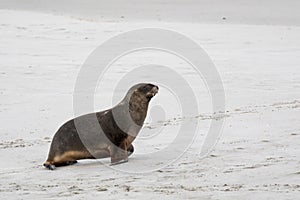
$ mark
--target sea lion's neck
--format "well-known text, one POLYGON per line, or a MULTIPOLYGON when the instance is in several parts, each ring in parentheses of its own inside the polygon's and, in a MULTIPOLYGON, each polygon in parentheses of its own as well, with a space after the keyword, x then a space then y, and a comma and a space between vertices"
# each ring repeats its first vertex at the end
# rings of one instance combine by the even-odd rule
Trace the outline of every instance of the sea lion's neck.
POLYGON ((147 114, 148 107, 149 101, 150 100, 143 95, 142 95, 135 94, 131 96, 129 103, 129 109, 131 118, 135 121, 136 124, 142 126, 147 114))

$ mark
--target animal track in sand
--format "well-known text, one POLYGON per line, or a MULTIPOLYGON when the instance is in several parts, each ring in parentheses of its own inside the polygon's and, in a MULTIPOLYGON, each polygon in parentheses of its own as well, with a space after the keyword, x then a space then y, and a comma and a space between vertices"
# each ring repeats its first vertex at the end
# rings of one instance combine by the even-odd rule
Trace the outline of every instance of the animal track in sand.
POLYGON ((181 121, 198 119, 199 120, 219 120, 223 118, 231 117, 236 115, 249 114, 259 113, 269 109, 271 109, 273 112, 275 107, 278 110, 287 109, 291 109, 300 108, 300 101, 296 100, 288 102, 281 102, 275 103, 268 105, 261 105, 251 106, 236 108, 232 110, 227 110, 224 114, 223 112, 215 113, 203 113, 196 116, 192 116, 174 117, 170 119, 165 120, 156 122, 151 124, 146 122, 144 128, 149 129, 154 129, 158 128, 162 126, 179 125, 181 121))

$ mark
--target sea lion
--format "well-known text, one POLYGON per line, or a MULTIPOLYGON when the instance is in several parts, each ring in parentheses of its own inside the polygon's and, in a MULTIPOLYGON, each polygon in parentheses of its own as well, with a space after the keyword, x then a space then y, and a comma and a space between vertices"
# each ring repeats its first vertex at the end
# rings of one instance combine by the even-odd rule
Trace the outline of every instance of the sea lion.
POLYGON ((152 97, 154 97, 158 91, 158 86, 146 83, 140 83, 131 87, 122 101, 114 107, 110 109, 98 112, 88 114, 77 117, 68 121, 61 126, 55 134, 53 138, 47 160, 44 164, 45 167, 51 170, 55 169, 55 167, 69 165, 77 163, 77 160, 84 159, 96 159, 110 157, 111 159, 111 164, 119 164, 128 161, 128 156, 132 154, 135 148, 131 144, 136 137, 142 126, 147 114, 148 105, 152 97))

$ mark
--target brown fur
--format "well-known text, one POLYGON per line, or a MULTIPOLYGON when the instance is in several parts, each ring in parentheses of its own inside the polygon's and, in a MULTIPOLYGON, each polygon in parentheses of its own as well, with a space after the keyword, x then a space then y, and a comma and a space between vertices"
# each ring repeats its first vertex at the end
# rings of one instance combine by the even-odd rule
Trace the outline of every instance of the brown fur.
POLYGON ((130 89, 124 99, 117 105, 111 109, 103 111, 80 116, 67 122, 59 128, 52 141, 47 161, 43 165, 50 169, 54 169, 55 166, 62 166, 76 163, 79 159, 94 159, 111 157, 111 164, 117 164, 128 161, 128 157, 134 150, 132 143, 136 137, 142 126, 147 114, 148 105, 151 99, 158 91, 158 87, 151 84, 137 84, 130 89), (96 118, 103 132, 101 137, 97 137, 99 134, 95 124, 91 123, 96 118), (81 137, 90 139, 90 143, 83 142, 81 137), (78 125, 80 128, 80 132, 77 131, 78 125))

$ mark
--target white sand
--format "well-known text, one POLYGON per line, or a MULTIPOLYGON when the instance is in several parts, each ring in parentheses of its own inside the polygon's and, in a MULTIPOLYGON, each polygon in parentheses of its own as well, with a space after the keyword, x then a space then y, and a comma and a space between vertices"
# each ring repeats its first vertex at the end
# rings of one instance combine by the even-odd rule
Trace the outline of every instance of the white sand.
MULTIPOLYGON (((71 12, 56 14, 27 11, 4 9, 0 10, 0 135, 0 194, 2 199, 159 199, 295 199, 300 195, 300 151, 299 147, 300 131, 300 36, 299 17, 286 9, 297 10, 297 1, 291 1, 295 6, 282 5, 281 14, 260 15, 244 20, 242 12, 236 16, 232 23, 208 19, 206 24, 202 20, 190 22, 188 15, 183 21, 167 16, 159 21, 155 18, 128 20, 107 15, 101 20, 97 14, 73 14, 77 10, 71 12), (62 123, 73 117, 72 95, 78 71, 87 57, 96 47, 109 38, 121 32, 143 27, 157 27, 175 30, 188 36, 200 44, 212 58, 222 78, 225 90, 227 115, 222 135, 214 151, 206 159, 200 159, 199 152, 202 137, 198 138, 183 156, 170 166, 154 172, 140 174, 124 173, 105 166, 109 161, 104 159, 104 165, 92 160, 82 161, 73 166, 59 168, 54 171, 47 171, 40 165, 45 161, 53 134, 62 123), (267 22, 262 22, 260 17, 266 18, 267 22)), ((103 92, 98 92, 96 111, 111 106, 109 85, 115 81, 125 70, 121 67, 119 71, 111 71, 103 92)), ((127 164, 118 166, 122 171, 132 164, 148 164, 147 160, 139 153, 143 150, 138 148, 127 164)), ((200 114, 209 115, 209 97, 200 85, 198 90, 204 92, 199 94, 203 108, 200 114)), ((200 120, 199 135, 206 132, 210 121, 196 116, 182 116, 191 121, 200 120)), ((136 55, 118 62, 119 66, 125 66, 144 59, 136 55)), ((181 122, 175 119, 166 123, 166 135, 181 122)), ((156 59, 153 52, 154 57, 147 61, 175 62, 172 58, 156 59)), ((12 8, 12 4, 2 1, 1 8, 12 8)), ((154 101, 166 101, 158 95, 154 101)), ((151 149, 155 147, 148 143, 145 148, 151 149)), ((208 18, 214 18, 214 12, 211 13, 208 18)), ((133 145, 139 147, 138 139, 133 145)), ((275 6, 275 11, 280 10, 280 6, 275 6)), ((164 141, 155 141, 157 146, 164 141)), ((231 10, 229 5, 225 10, 231 10)))

